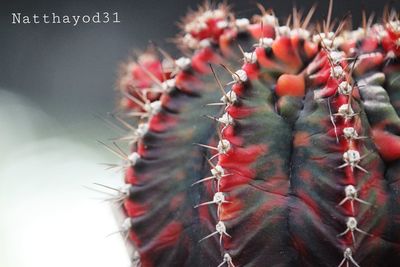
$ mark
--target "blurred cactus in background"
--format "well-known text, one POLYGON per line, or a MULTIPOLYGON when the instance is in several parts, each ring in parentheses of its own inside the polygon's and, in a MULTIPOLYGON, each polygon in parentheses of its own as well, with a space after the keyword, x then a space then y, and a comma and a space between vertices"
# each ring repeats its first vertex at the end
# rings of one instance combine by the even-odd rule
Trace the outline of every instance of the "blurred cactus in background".
POLYGON ((282 25, 272 11, 259 6, 260 14, 249 19, 236 17, 227 5, 205 5, 187 15, 181 22, 182 31, 174 40, 184 56, 176 59, 160 48, 153 46, 123 67, 119 81, 120 111, 115 117, 129 132, 119 140, 129 142, 130 152, 126 153, 116 145, 107 147, 122 158, 126 185, 120 189, 118 199, 125 218, 120 229, 135 249, 135 263, 144 266, 356 266, 400 266, 400 21, 397 13, 387 9, 379 21, 364 17, 361 28, 352 30, 348 19, 339 21, 332 19, 332 1, 325 22, 312 24, 313 7, 306 15, 296 9, 282 25))

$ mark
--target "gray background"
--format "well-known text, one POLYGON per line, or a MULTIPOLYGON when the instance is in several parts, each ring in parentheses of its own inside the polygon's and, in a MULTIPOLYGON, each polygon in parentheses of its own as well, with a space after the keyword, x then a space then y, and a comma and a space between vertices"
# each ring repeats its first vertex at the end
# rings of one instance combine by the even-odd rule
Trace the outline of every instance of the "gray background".
MULTIPOLYGON (((106 236, 118 228, 108 207, 101 199, 105 196, 84 188, 95 182, 118 186, 121 182, 121 174, 104 170, 98 163, 118 161, 96 143, 96 139, 104 140, 117 135, 93 114, 104 115, 115 108, 114 86, 118 66, 131 52, 132 48, 145 48, 149 39, 153 40, 175 54, 176 50, 164 40, 177 34, 176 21, 185 14, 188 7, 194 8, 203 1, 173 0, 122 1, 0 1, 0 137, 0 209, 1 213, 0 228, 0 263, 1 267, 128 266, 128 262, 122 241, 118 235, 106 236), (55 25, 47 24, 11 25, 11 12, 19 12, 29 15, 55 12, 60 15, 84 15, 102 11, 119 12, 121 24, 55 25)), ((356 25, 360 20, 362 9, 381 15, 384 1, 335 0, 334 17, 340 18, 351 11, 356 25)), ((235 10, 239 10, 238 17, 250 15, 257 12, 256 1, 230 1, 235 10)), ((266 7, 274 8, 278 16, 282 17, 291 12, 291 1, 279 0, 264 1, 266 7)), ((319 19, 326 16, 327 1, 320 1, 315 17, 319 19)), ((307 10, 317 1, 296 1, 297 7, 307 10)), ((394 5, 399 7, 399 3, 394 0, 394 5)))
MULTIPOLYGON (((2 1, 0 5, 1 15, 0 20, 1 26, 0 39, 2 43, 0 54, 0 86, 10 91, 24 96, 47 112, 51 113, 63 126, 67 126, 68 130, 84 138, 98 134, 99 128, 91 127, 92 113, 105 113, 113 109, 114 101, 113 87, 116 76, 117 65, 129 55, 132 48, 144 48, 150 39, 173 51, 172 47, 163 40, 176 34, 177 30, 175 22, 184 15, 188 7, 194 8, 204 1, 190 1, 186 0, 174 1, 168 0, 158 1, 154 0, 140 1, 134 0, 98 1, 2 1), (91 24, 74 27, 70 25, 11 25, 11 12, 19 12, 27 14, 51 12, 72 15, 92 14, 97 11, 119 12, 121 24, 91 24)), ((384 1, 335 0, 334 17, 341 18, 351 11, 356 24, 360 21, 361 9, 381 14, 384 1)), ((246 16, 258 12, 253 0, 231 1, 235 10, 239 10, 239 16, 246 16)), ((290 13, 292 6, 291 1, 271 0, 264 6, 274 8, 280 17, 290 13)), ((320 19, 326 16, 327 1, 320 1, 315 17, 320 19)), ((316 1, 297 1, 297 6, 305 10, 309 9, 316 1)))

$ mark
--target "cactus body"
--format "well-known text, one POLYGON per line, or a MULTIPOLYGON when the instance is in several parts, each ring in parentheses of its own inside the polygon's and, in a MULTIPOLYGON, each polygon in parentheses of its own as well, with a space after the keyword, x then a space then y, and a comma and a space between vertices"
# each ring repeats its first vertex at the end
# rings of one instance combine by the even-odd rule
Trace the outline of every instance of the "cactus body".
POLYGON ((295 10, 291 23, 282 27, 273 13, 264 10, 251 20, 236 18, 225 5, 213 8, 206 6, 183 19, 183 32, 176 41, 188 57, 173 59, 164 52, 148 51, 126 66, 120 81, 121 101, 127 120, 136 121, 138 126, 123 138, 131 143, 131 154, 126 156, 124 167, 126 188, 120 191, 124 198, 122 210, 126 217, 123 229, 138 253, 142 266, 398 266, 400 259, 400 63, 400 23, 395 14, 387 13, 381 22, 352 31, 343 22, 335 28, 328 17, 320 31, 312 30, 308 24, 313 10, 303 19, 295 10))

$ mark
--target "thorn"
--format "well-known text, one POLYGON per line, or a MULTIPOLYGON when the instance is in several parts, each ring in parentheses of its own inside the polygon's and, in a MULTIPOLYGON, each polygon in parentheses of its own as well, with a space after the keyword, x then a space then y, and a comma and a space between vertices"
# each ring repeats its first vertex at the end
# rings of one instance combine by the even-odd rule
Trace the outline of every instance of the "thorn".
POLYGON ((99 163, 102 165, 108 166, 105 170, 115 169, 116 168, 121 167, 121 166, 117 164, 107 163, 99 163))
POLYGON ((243 56, 243 59, 245 63, 255 64, 257 61, 257 54, 256 56, 255 51, 249 52, 245 52, 240 44, 238 44, 239 49, 241 52, 243 56))
POLYGON ((138 97, 142 100, 142 102, 146 104, 150 103, 150 102, 145 93, 144 90, 138 90, 137 93, 138 93, 138 97))
POLYGON ((118 189, 113 187, 98 183, 92 183, 95 185, 108 189, 112 190, 124 195, 127 195, 130 187, 130 185, 126 184, 126 188, 124 188, 118 189))
POLYGON ((327 102, 330 115, 330 119, 332 124, 333 125, 336 138, 337 143, 339 143, 339 140, 337 131, 337 127, 334 120, 334 116, 333 118, 330 102, 330 98, 328 98, 328 102, 327 102))
POLYGON ((338 266, 339 267, 343 266, 344 263, 347 263, 347 267, 349 265, 349 261, 355 265, 356 267, 360 267, 356 261, 354 259, 352 255, 352 250, 350 248, 346 248, 343 254, 343 260, 341 262, 338 266))
POLYGON ((161 101, 158 100, 153 102, 146 101, 142 108, 144 111, 145 112, 139 111, 135 111, 129 112, 125 115, 130 116, 144 118, 149 117, 158 113, 162 109, 162 105, 161 101))
POLYGON ((121 233, 125 235, 124 241, 125 240, 126 242, 129 237, 129 232, 132 227, 132 222, 130 218, 126 218, 122 224, 120 230, 119 230, 108 235, 106 236, 108 237, 115 234, 121 233))
POLYGON ((288 16, 285 24, 285 27, 289 27, 290 23, 292 19, 292 14, 288 14, 290 15, 288 16))
POLYGON ((214 176, 210 176, 206 177, 193 183, 193 184, 190 185, 193 186, 195 185, 209 180, 216 179, 216 177, 214 176))
POLYGON ((349 119, 353 118, 353 117, 358 115, 358 113, 354 113, 354 112, 351 107, 351 105, 345 104, 344 104, 340 106, 337 113, 333 114, 335 116, 340 116, 345 118, 346 120, 349 119))
POLYGON ((111 115, 112 117, 113 118, 119 122, 124 126, 130 130, 135 130, 135 127, 134 127, 126 121, 121 118, 118 116, 114 114, 111 115))
POLYGON ((225 174, 225 170, 219 165, 218 164, 216 165, 213 164, 210 159, 207 159, 207 161, 211 168, 211 172, 212 176, 209 176, 202 179, 192 184, 192 186, 206 181, 214 179, 217 180, 218 190, 219 192, 219 183, 222 178, 232 175, 233 174, 225 174))
POLYGON ((141 107, 143 109, 144 109, 145 103, 146 102, 142 102, 138 99, 130 94, 126 92, 122 92, 122 94, 130 100, 131 100, 141 107))
POLYGON ((347 185, 344 190, 345 194, 345 198, 337 205, 340 206, 341 206, 348 201, 350 201, 351 206, 352 210, 352 214, 354 214, 354 201, 356 201, 362 204, 370 206, 374 206, 374 205, 370 203, 359 198, 358 197, 358 190, 352 185, 347 185))
POLYGON ((365 10, 362 10, 362 27, 364 31, 365 36, 366 35, 367 29, 367 23, 366 14, 365 10))
POLYGON ((116 149, 113 148, 100 141, 97 141, 101 144, 108 150, 114 154, 118 157, 124 161, 123 165, 121 166, 114 164, 107 164, 108 166, 112 168, 119 167, 125 168, 130 166, 134 166, 140 158, 140 155, 136 152, 134 152, 129 155, 127 155, 114 141, 113 144, 116 148, 116 149))
POLYGON ((205 117, 220 123, 224 125, 224 128, 228 126, 228 125, 232 125, 234 122, 232 117, 226 112, 219 118, 214 117, 207 115, 205 115, 205 117))
MULTIPOLYGON (((119 132, 124 132, 127 130, 123 128, 119 125, 118 125, 114 122, 105 117, 101 116, 103 115, 97 114, 93 114, 94 117, 101 120, 112 128, 119 132)), ((113 116, 112 114, 111 116, 113 116)))
POLYGON ((226 93, 226 97, 225 95, 220 99, 225 105, 230 106, 228 105, 233 105, 237 100, 237 96, 235 92, 232 90, 231 90, 226 93))
POLYGON ((248 26, 250 25, 250 21, 246 18, 239 18, 241 19, 236 19, 235 21, 235 25, 239 32, 243 32, 247 30, 248 26))
POLYGON ((220 246, 222 243, 222 239, 223 235, 228 236, 226 237, 231 237, 226 231, 226 227, 224 223, 221 221, 219 221, 216 225, 215 227, 216 231, 208 235, 200 240, 199 239, 199 243, 217 234, 221 235, 220 236, 220 246))
POLYGON ((169 80, 165 80, 162 84, 162 88, 163 92, 170 93, 172 89, 176 88, 176 83, 175 79, 167 79, 169 80))
POLYGON ((212 120, 216 122, 218 121, 218 118, 208 115, 204 115, 204 117, 212 120))
MULTIPOLYGON (((300 26, 300 18, 301 14, 300 13, 294 5, 292 9, 293 26, 294 29, 298 29, 300 26)), ((289 26, 291 25, 287 23, 287 26, 289 26)))
MULTIPOLYGON (((126 160, 128 156, 125 153, 118 150, 114 149, 103 142, 98 140, 96 141, 105 147, 105 148, 118 157, 123 160, 126 160)), ((114 141, 113 144, 115 144, 114 141)))
POLYGON ((175 60, 175 63, 178 68, 182 70, 188 70, 191 66, 191 60, 189 58, 185 57, 180 57, 179 59, 175 60))
POLYGON ((214 70, 214 69, 210 63, 209 66, 215 79, 216 80, 220 90, 221 90, 222 93, 224 97, 228 99, 227 95, 223 86, 222 85, 220 80, 216 74, 214 70))
POLYGON ((366 154, 361 157, 359 152, 356 150, 348 149, 343 155, 343 160, 346 162, 338 167, 337 166, 338 169, 343 168, 347 166, 350 166, 351 170, 354 171, 354 167, 367 173, 369 172, 365 170, 365 169, 358 165, 362 159, 363 159, 371 153, 366 154))
POLYGON ((325 29, 324 28, 326 35, 328 32, 330 27, 332 14, 333 12, 333 0, 330 0, 329 3, 327 18, 325 26, 326 26, 325 29))
POLYGON ((176 64, 174 58, 167 52, 163 49, 157 45, 155 46, 158 51, 168 60, 173 64, 176 66, 176 64))
POLYGON ((129 158, 127 154, 118 146, 116 142, 112 142, 112 143, 120 153, 120 154, 125 156, 125 157, 129 158))
POLYGON ((356 130, 352 127, 345 127, 343 130, 343 134, 346 139, 350 140, 355 139, 353 140, 366 139, 369 137, 365 136, 359 136, 356 130))
POLYGON ((217 215, 219 218, 220 214, 220 209, 222 204, 226 203, 230 203, 230 202, 225 200, 225 196, 224 193, 220 192, 216 192, 213 197, 213 200, 211 201, 204 202, 197 205, 193 208, 196 208, 207 205, 215 204, 218 206, 217 211, 217 215))
POLYGON ((197 145, 205 148, 214 150, 218 151, 218 148, 216 147, 211 146, 197 143, 194 143, 194 145, 197 145))
POLYGON ((95 192, 98 193, 100 193, 111 197, 115 197, 115 195, 108 192, 103 191, 99 189, 84 185, 83 186, 84 188, 95 192))
POLYGON ((332 40, 333 44, 336 38, 341 32, 344 27, 347 23, 346 17, 350 15, 347 14, 339 24, 332 38, 332 40))
POLYGON ((344 70, 343 69, 340 65, 335 65, 337 66, 332 66, 331 69, 331 77, 337 79, 342 79, 345 74, 344 70))
POLYGON ((338 90, 340 94, 345 95, 350 97, 351 93, 352 95, 353 86, 350 85, 348 81, 344 81, 340 83, 338 87, 338 90))
POLYGON ((118 138, 115 140, 122 141, 128 141, 130 145, 131 144, 135 144, 139 139, 144 137, 148 131, 149 129, 149 124, 147 123, 139 123, 138 127, 133 129, 133 131, 129 134, 125 136, 118 138))
POLYGON ((220 64, 222 67, 230 73, 233 79, 233 81, 227 84, 239 83, 246 82, 248 78, 247 75, 247 74, 244 70, 240 69, 235 72, 232 72, 229 68, 222 64, 220 64))
POLYGON ((260 10, 262 16, 267 15, 267 12, 264 6, 260 3, 256 3, 257 8, 260 10))
POLYGON ((393 80, 390 81, 390 85, 392 85, 400 79, 400 75, 396 76, 393 80))
POLYGON ((225 253, 223 257, 223 262, 216 267, 221 267, 225 264, 229 265, 227 266, 230 267, 235 267, 235 265, 233 263, 231 256, 227 253, 225 253))
POLYGON ((307 28, 316 9, 317 4, 314 4, 309 11, 303 22, 301 26, 302 29, 306 29, 307 28))
POLYGON ((337 235, 338 237, 343 236, 349 232, 351 233, 352 237, 353 244, 355 247, 356 243, 355 237, 354 233, 355 231, 363 234, 369 236, 374 236, 358 228, 358 223, 355 217, 348 217, 346 224, 347 227, 345 231, 337 235))
POLYGON ((205 105, 207 106, 223 106, 227 105, 224 103, 218 102, 216 103, 211 103, 205 105))
POLYGON ((137 62, 135 62, 140 68, 141 69, 142 69, 149 78, 161 88, 162 88, 162 84, 160 80, 152 73, 146 68, 144 66, 137 62))
POLYGON ((129 117, 138 117, 143 118, 148 117, 149 114, 145 112, 140 112, 135 111, 131 112, 128 112, 126 115, 129 117))
POLYGON ((227 177, 233 174, 226 174, 217 176, 215 175, 206 177, 202 179, 197 181, 190 186, 193 186, 200 183, 215 179, 216 181, 217 179, 218 185, 217 183, 218 187, 218 192, 219 190, 219 182, 222 178, 227 177))

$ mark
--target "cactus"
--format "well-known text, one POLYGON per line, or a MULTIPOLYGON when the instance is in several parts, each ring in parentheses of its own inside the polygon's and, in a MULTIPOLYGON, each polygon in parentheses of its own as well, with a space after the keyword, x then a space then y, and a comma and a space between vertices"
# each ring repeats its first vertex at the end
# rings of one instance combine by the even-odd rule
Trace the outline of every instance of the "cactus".
POLYGON ((310 25, 314 7, 304 16, 296 9, 283 27, 271 11, 259 6, 261 13, 250 19, 236 18, 227 5, 206 5, 187 15, 181 23, 182 31, 174 41, 186 56, 176 59, 155 45, 124 66, 119 81, 119 91, 122 114, 116 119, 128 129, 128 134, 120 139, 130 144, 130 154, 125 154, 119 147, 109 148, 122 158, 126 185, 119 190, 123 220, 121 230, 134 247, 141 266, 389 266, 398 266, 400 261, 400 35, 400 22, 395 12, 386 10, 380 22, 364 19, 363 27, 352 31, 347 20, 335 24, 331 18, 332 3, 323 24, 310 25))

